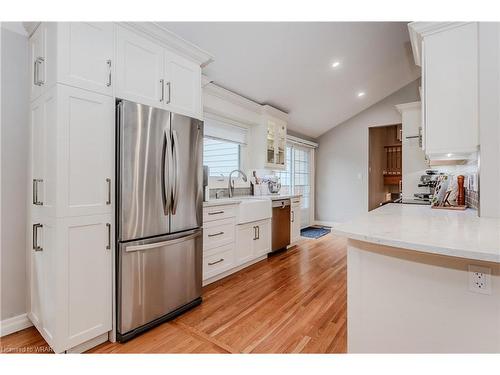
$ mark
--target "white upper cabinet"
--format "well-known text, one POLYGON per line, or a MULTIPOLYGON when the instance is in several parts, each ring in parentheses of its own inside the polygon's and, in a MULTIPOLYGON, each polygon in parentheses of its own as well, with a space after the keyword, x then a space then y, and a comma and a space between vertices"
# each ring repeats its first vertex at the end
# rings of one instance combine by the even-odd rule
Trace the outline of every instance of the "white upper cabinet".
POLYGON ((165 100, 166 108, 174 112, 198 117, 202 111, 201 76, 201 69, 199 65, 191 61, 166 50, 165 55, 165 100))
POLYGON ((117 26, 117 60, 116 69, 117 73, 116 96, 120 98, 168 110, 181 114, 194 117, 202 118, 201 68, 200 64, 171 51, 163 46, 124 27, 117 26))
POLYGON ((262 110, 261 123, 257 126, 252 127, 251 134, 255 152, 250 163, 250 169, 257 169, 286 170, 286 154, 287 114, 276 109, 268 105, 264 105, 262 110))
POLYGON ((55 62, 55 53, 54 49, 55 43, 52 37, 55 31, 55 24, 51 23, 41 23, 34 32, 29 41, 30 69, 30 86, 31 100, 33 100, 49 89, 54 82, 55 62))
POLYGON ((411 23, 410 30, 416 63, 422 65, 422 82, 423 144, 426 155, 432 160, 449 158, 454 159, 466 158, 477 151, 479 142, 478 135, 478 36, 477 23, 411 23))
POLYGON ((114 174, 114 102, 112 97, 61 85, 58 89, 59 143, 60 182, 58 216, 71 216, 112 213, 112 205, 114 174))
POLYGON ((108 22, 65 22, 57 24, 58 32, 58 82, 65 83, 69 85, 108 95, 112 95, 113 91, 113 75, 114 25, 108 22))
POLYGON ((116 97, 125 99, 147 105, 158 107, 162 107, 165 101, 164 76, 164 48, 144 37, 123 27, 117 26, 117 55, 116 70, 117 74, 116 91, 116 97))

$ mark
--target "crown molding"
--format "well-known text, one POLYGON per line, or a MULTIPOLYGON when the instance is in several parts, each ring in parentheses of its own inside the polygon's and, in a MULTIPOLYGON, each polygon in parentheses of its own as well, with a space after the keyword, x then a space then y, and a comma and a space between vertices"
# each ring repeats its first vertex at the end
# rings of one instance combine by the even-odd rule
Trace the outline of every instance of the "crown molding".
POLYGON ((284 121, 288 121, 288 114, 284 112, 269 105, 265 105, 263 106, 262 107, 262 113, 280 119, 284 121))
POLYGON ((397 110, 401 113, 406 110, 411 109, 421 109, 421 103, 420 101, 416 101, 416 102, 405 103, 401 104, 395 106, 397 110))
POLYGON ((412 22, 408 24, 408 27, 413 54, 416 66, 421 66, 422 48, 422 42, 424 37, 447 30, 467 24, 467 22, 412 22))
POLYGON ((197 62, 202 68, 214 61, 213 55, 175 34, 159 24, 155 22, 119 22, 120 25, 133 29, 149 36, 162 44, 166 47, 172 49, 188 58, 197 62))
POLYGON ((32 37, 31 36, 37 28, 41 22, 22 22, 23 26, 27 33, 28 37, 32 37))
POLYGON ((218 85, 211 81, 207 78, 208 83, 204 86, 203 90, 205 95, 212 95, 219 98, 227 101, 234 104, 242 107, 255 113, 260 114, 262 110, 262 105, 235 93, 218 85))

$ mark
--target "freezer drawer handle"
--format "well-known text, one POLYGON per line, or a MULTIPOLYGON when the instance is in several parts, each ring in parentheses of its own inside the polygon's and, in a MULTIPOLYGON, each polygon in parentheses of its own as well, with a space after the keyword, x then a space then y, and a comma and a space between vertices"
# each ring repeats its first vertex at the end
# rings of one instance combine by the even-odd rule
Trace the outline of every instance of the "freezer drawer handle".
POLYGON ((38 228, 43 228, 43 225, 39 223, 35 224, 33 224, 33 250, 38 251, 43 251, 43 249, 42 247, 38 245, 38 228))
POLYGON ((209 266, 214 265, 216 264, 224 261, 224 258, 221 258, 217 261, 213 262, 209 262, 208 264, 209 266))
POLYGON ((159 247, 172 245, 186 241, 197 237, 202 233, 198 231, 189 235, 165 241, 151 243, 140 245, 135 245, 127 246, 125 249, 126 252, 140 251, 159 248, 159 247))
POLYGON ((223 211, 214 211, 212 212, 208 212, 208 215, 213 215, 222 214, 225 212, 223 211))
POLYGON ((213 237, 221 235, 222 235, 225 233, 223 231, 216 233, 212 234, 208 234, 208 237, 213 237))

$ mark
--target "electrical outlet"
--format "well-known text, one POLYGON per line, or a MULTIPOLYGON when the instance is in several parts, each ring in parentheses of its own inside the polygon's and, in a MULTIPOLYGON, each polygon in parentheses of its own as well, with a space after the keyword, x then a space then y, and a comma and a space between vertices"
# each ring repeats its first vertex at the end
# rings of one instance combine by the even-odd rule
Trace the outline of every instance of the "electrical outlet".
POLYGON ((487 294, 491 294, 491 270, 490 268, 473 265, 469 265, 468 269, 469 271, 469 290, 476 293, 487 294))

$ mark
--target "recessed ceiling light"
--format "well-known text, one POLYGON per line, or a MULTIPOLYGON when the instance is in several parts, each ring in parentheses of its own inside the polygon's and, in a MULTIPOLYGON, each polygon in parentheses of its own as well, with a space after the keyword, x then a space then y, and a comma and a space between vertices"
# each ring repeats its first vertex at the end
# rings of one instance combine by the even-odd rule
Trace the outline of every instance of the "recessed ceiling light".
POLYGON ((454 155, 450 153, 449 154, 448 152, 447 157, 451 157, 454 155))
POLYGON ((364 92, 358 92, 357 96, 360 97, 366 96, 364 95, 367 93, 364 92))
POLYGON ((334 68, 338 68, 340 65, 340 61, 335 61, 332 63, 332 67, 334 68))

